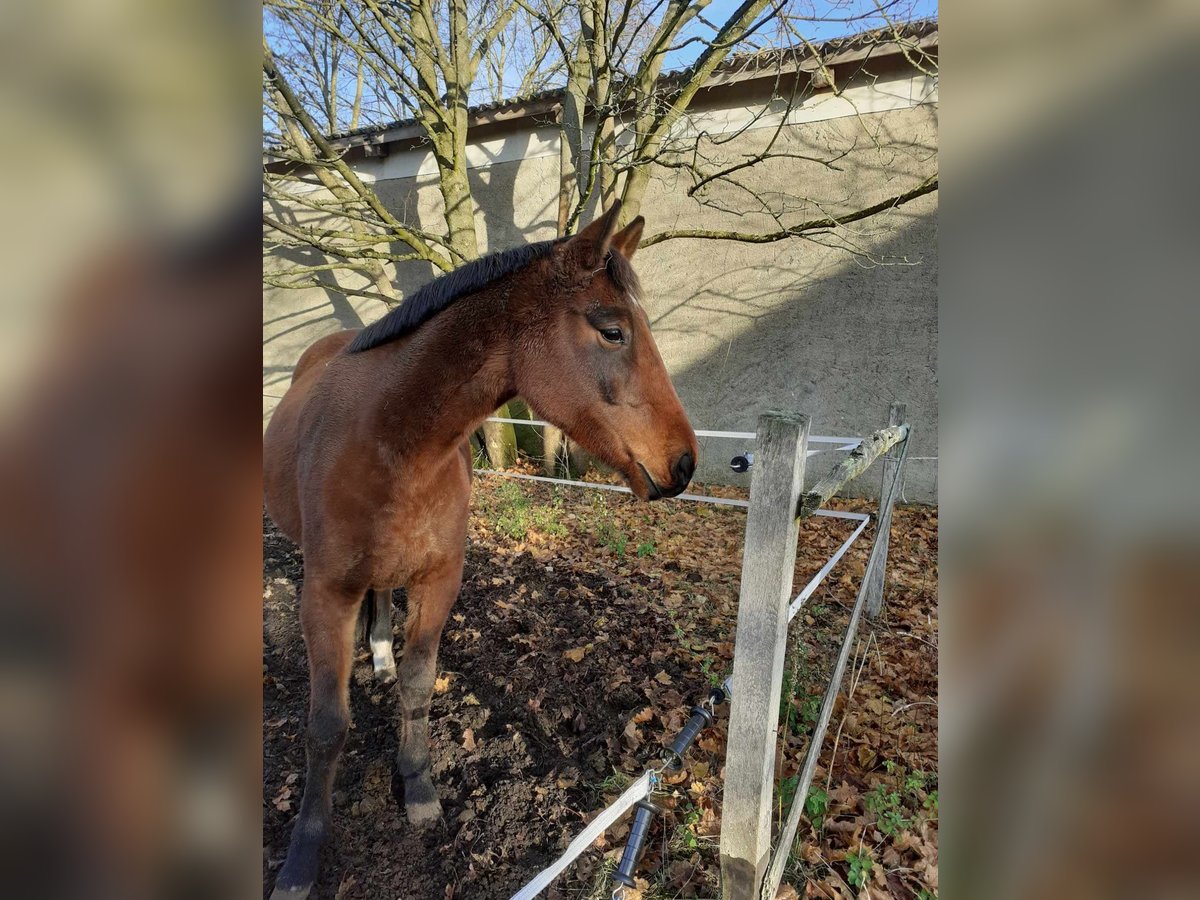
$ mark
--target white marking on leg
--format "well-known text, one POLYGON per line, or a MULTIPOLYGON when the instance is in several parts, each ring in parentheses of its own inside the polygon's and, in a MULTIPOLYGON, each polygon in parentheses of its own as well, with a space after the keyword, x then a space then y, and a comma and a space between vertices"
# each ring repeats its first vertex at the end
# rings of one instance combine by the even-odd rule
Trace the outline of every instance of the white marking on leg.
POLYGON ((391 638, 378 638, 373 636, 370 641, 375 673, 382 673, 395 674, 396 666, 393 649, 393 642, 391 638))

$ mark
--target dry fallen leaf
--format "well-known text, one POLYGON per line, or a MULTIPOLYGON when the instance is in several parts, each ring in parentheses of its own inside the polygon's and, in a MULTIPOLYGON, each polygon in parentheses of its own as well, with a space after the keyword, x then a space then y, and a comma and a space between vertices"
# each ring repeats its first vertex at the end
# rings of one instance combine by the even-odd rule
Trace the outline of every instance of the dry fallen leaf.
MULTIPOLYGON (((501 752, 531 787, 528 810, 553 807, 599 771, 640 772, 649 750, 677 734, 708 677, 729 674, 745 520, 715 508, 642 506, 603 494, 523 486, 531 510, 563 525, 568 535, 546 538, 536 526, 521 540, 489 527, 504 506, 496 502, 496 482, 484 478, 476 488, 483 510, 472 509, 472 545, 461 602, 445 633, 447 656, 457 673, 436 679, 435 698, 452 746, 455 726, 464 756, 501 752), (641 559, 596 558, 597 523, 604 515, 632 544, 653 539, 658 549, 641 559), (530 741, 506 731, 489 747, 465 726, 484 722, 488 712, 524 724, 530 741), (539 737, 577 749, 585 768, 561 770, 556 752, 539 737), (686 641, 663 640, 674 626, 686 632, 686 641), (605 511, 592 506, 595 496, 606 502, 605 511), (461 696, 478 687, 484 698, 461 696)), ((937 827, 921 804, 923 792, 904 793, 908 772, 937 773, 937 516, 900 506, 895 513, 886 614, 894 629, 877 634, 853 693, 839 701, 839 751, 814 781, 831 792, 824 828, 807 824, 795 852, 811 870, 809 882, 794 880, 799 896, 840 900, 897 898, 937 884, 937 827), (900 792, 911 831, 881 839, 863 797, 877 786, 900 792), (847 853, 874 843, 875 866, 865 886, 846 885, 847 853), (892 873, 904 867, 903 888, 892 873)), ((677 808, 665 817, 714 850, 719 836, 728 709, 692 745, 686 770, 663 778, 677 808)), ((302 759, 304 691, 289 669, 303 657, 299 634, 275 646, 264 640, 264 674, 275 679, 265 716, 272 780, 278 788, 302 759)), ((845 626, 862 576, 839 588, 837 570, 814 599, 803 641, 815 659, 826 660, 845 626)), ((641 872, 663 880, 664 896, 712 895, 717 879, 717 853, 676 853, 644 862, 641 872)), ((815 571, 851 532, 853 523, 809 520, 798 544, 797 571, 815 571)), ((404 896, 412 876, 437 885, 436 862, 411 861, 355 885, 350 895, 404 896)), ((468 856, 464 890, 533 833, 512 831, 499 837, 491 851, 468 856)), ((607 832, 577 874, 583 881, 620 855, 632 818, 607 832)), ((286 811, 270 817, 273 842, 283 842, 302 789, 297 779, 286 811)), ((463 842, 475 845, 490 809, 460 811, 463 842)), ((825 691, 821 665, 796 680, 797 702, 825 691)), ((302 561, 299 553, 284 547, 269 574, 283 566, 298 584, 302 561)), ((861 542, 849 550, 842 571, 862 568, 870 548, 861 542)), ((803 737, 790 735, 782 752, 790 764, 803 751, 803 737)), ((349 836, 354 853, 366 852, 374 836, 349 836)), ((544 824, 549 844, 565 829, 557 821, 544 824)), ((385 790, 381 781, 366 791, 373 806, 385 790)), ((844 508, 873 512, 872 504, 854 500, 844 508)), ((717 488, 719 496, 744 496, 745 489, 717 488)), ((523 460, 523 472, 539 474, 539 464, 523 460)), ((778 896, 795 900, 786 887, 778 896)))
POLYGON ((626 746, 632 751, 637 750, 643 741, 640 730, 634 721, 630 721, 625 728, 622 736, 626 746))
POLYGON ((275 807, 282 812, 286 812, 290 810, 292 805, 290 798, 293 792, 290 786, 284 785, 273 799, 272 802, 275 807))
POLYGON ((349 896, 350 892, 357 882, 357 879, 352 875, 347 875, 341 882, 335 893, 335 900, 344 900, 345 897, 349 896))
POLYGON ((473 730, 472 728, 468 727, 463 731, 463 746, 466 751, 470 753, 476 752, 477 746, 473 730))

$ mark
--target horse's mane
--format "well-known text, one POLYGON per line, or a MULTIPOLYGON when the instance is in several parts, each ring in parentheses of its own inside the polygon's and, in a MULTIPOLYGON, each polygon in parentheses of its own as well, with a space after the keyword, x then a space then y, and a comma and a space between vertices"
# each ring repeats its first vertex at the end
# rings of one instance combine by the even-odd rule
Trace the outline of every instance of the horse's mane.
POLYGON ((347 353, 356 353, 374 348, 408 334, 460 298, 480 290, 495 280, 515 272, 528 264, 549 254, 558 240, 548 240, 520 246, 481 257, 434 279, 417 290, 397 307, 361 331, 347 348, 347 353))
MULTIPOLYGON (((513 273, 534 261, 548 255, 555 245, 566 239, 560 238, 524 245, 487 255, 434 279, 417 290, 400 305, 361 331, 347 347, 346 353, 362 352, 395 340, 413 331, 460 298, 478 291, 495 281, 513 273)), ((620 252, 610 251, 605 260, 606 271, 618 288, 641 298, 640 284, 628 260, 620 252)))

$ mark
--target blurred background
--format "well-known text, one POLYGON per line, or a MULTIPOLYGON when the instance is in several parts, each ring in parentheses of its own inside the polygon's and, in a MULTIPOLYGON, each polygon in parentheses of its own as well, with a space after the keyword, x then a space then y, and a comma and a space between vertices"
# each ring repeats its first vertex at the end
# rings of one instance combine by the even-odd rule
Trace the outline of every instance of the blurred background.
POLYGON ((941 655, 942 881, 947 897, 1192 897, 1196 891, 1197 713, 1197 540, 1200 535, 1200 480, 1196 478, 1197 291, 1193 273, 1196 227, 1197 57, 1200 11, 1195 3, 960 3, 943 15, 942 217, 940 228, 941 655))
MULTIPOLYGON (((261 207, 260 10, 237 2, 57 1, 6 8, 0 20, 0 114, 5 122, 0 364, 0 887, 6 896, 242 896, 261 891, 261 673, 259 440, 261 207)), ((1194 896, 1196 873, 1198 619, 1197 336, 1197 62, 1200 10, 1191 2, 1065 2, 965 3, 940 15, 945 65, 940 136, 945 195, 940 213, 940 496, 943 552, 941 759, 947 897, 1194 896)))
POLYGON ((12 897, 244 896, 260 890, 261 506, 258 404, 260 262, 258 9, 243 3, 164 0, 56 0, 7 6, 0 17, 0 109, 5 201, 0 246, 5 282, 0 294, 0 895, 12 897))

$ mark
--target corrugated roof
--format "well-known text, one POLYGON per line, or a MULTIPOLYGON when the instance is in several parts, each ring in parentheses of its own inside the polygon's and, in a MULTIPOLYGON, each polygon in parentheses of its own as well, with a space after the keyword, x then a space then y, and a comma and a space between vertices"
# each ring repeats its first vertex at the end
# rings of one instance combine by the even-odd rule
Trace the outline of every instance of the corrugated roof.
MULTIPOLYGON (((814 55, 807 45, 784 47, 731 55, 714 71, 714 77, 734 72, 741 73, 762 69, 773 69, 783 62, 800 63, 814 55)), ((822 59, 849 52, 892 38, 895 33, 891 28, 869 30, 843 37, 828 40, 814 46, 817 56, 822 59)), ((472 121, 487 114, 518 109, 523 106, 555 100, 562 96, 563 90, 561 86, 524 95, 473 105, 468 112, 472 121)), ((355 138, 368 138, 389 131, 418 125, 417 118, 412 117, 384 124, 374 125, 329 135, 331 140, 355 144, 355 138)), ((936 36, 938 29, 937 18, 929 18, 902 24, 896 27, 900 36, 907 39, 919 39, 936 36)), ((661 74, 658 80, 660 89, 681 81, 689 75, 694 67, 690 65, 661 74)))

